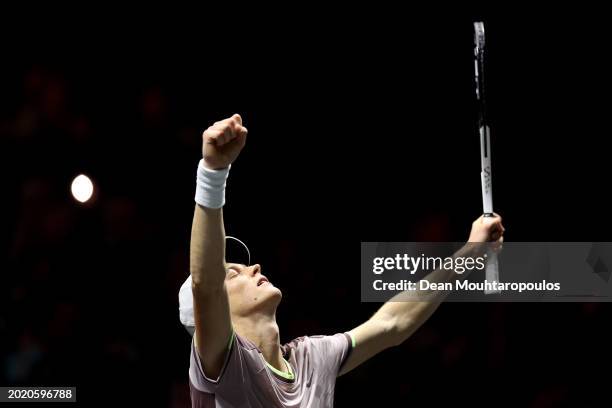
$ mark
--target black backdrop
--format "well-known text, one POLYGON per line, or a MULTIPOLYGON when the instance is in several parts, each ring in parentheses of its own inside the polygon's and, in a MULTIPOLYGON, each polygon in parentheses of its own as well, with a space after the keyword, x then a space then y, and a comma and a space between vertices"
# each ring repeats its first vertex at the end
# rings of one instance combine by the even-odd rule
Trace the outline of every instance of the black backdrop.
MULTIPOLYGON (((253 19, 250 26, 230 14, 203 14, 200 21, 125 19, 120 22, 84 18, 60 35, 61 23, 42 26, 28 19, 6 34, 0 89, 0 169, 3 182, 0 340, 1 384, 77 385, 79 402, 84 405, 122 400, 162 406, 187 404, 188 336, 178 322, 176 292, 188 272, 188 244, 201 131, 216 119, 239 112, 250 132, 247 146, 232 169, 225 208, 226 230, 246 241, 265 272, 285 294, 278 317, 283 342, 303 334, 329 334, 350 329, 367 318, 380 305, 359 303, 359 242, 403 240, 457 241, 467 239, 471 222, 481 211, 478 138, 476 133, 472 51, 472 20, 484 17, 487 33, 487 88, 493 143, 495 208, 504 218, 508 241, 605 241, 609 237, 606 117, 609 66, 605 57, 610 30, 592 13, 564 10, 564 15, 521 9, 484 13, 413 14, 406 10, 377 9, 358 12, 298 10, 278 19, 253 19), (69 181, 82 171, 92 177, 98 190, 93 204, 78 206, 69 195, 69 181)), ((513 406, 594 405, 604 394, 596 370, 608 363, 607 304, 446 304, 409 340, 338 380, 335 400, 339 407, 376 400, 381 405, 490 403, 513 406)))

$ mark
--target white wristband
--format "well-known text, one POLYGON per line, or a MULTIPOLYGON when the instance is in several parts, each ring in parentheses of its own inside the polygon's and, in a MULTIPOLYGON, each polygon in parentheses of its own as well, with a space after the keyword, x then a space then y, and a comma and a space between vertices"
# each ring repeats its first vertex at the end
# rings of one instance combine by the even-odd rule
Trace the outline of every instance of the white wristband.
POLYGON ((212 170, 205 167, 202 159, 199 163, 197 173, 195 200, 197 204, 205 207, 214 209, 223 207, 225 203, 225 192, 226 182, 231 166, 218 170, 212 170))

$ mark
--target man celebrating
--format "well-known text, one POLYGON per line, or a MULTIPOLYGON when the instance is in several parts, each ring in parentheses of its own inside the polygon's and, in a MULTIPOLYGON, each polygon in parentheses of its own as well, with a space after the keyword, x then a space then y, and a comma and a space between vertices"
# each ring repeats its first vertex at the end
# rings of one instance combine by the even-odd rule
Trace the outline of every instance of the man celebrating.
MULTIPOLYGON (((225 186, 231 164, 235 161, 246 142, 247 132, 239 115, 235 115, 215 123, 203 133, 203 159, 198 166, 195 210, 192 229, 190 253, 190 277, 181 288, 180 299, 181 321, 191 330, 194 326, 189 375, 192 407, 333 407, 335 378, 358 366, 384 349, 401 344, 435 311, 442 299, 423 302, 387 302, 367 321, 350 331, 329 336, 308 336, 298 338, 284 345, 280 344, 279 328, 276 321, 276 311, 283 294, 262 274, 260 265, 225 263, 225 237, 222 209, 225 202, 225 186)), ((481 217, 473 223, 469 242, 502 242, 504 229, 499 216, 485 218, 481 217)), ((441 279, 452 280, 456 276, 453 271, 436 273, 447 273, 441 279)))

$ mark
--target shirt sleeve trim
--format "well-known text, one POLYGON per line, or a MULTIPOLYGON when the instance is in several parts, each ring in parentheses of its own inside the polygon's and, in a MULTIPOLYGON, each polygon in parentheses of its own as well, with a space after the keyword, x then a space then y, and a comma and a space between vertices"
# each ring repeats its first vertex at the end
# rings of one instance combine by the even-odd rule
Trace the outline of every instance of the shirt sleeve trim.
POLYGON ((351 348, 353 348, 353 350, 356 346, 356 341, 354 335, 350 332, 345 333, 350 337, 351 343, 351 348))
POLYGON ((205 373, 203 363, 196 348, 194 346, 194 352, 195 350, 199 370, 204 380, 214 385, 218 385, 227 367, 230 357, 232 349, 232 345, 234 344, 235 332, 232 330, 225 357, 223 365, 218 377, 214 379, 209 378, 205 373))

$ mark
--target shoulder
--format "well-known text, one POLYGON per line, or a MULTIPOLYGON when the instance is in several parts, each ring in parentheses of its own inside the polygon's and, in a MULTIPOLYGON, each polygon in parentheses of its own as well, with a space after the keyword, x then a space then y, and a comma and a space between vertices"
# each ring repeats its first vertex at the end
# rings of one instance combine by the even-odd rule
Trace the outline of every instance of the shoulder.
POLYGON ((310 367, 316 370, 320 373, 328 373, 335 378, 338 374, 341 366, 347 358, 351 350, 351 341, 350 336, 346 333, 337 333, 333 335, 315 335, 298 337, 283 346, 283 353, 290 356, 290 357, 298 367, 310 367))
POLYGON ((242 379, 251 374, 263 370, 263 365, 258 355, 259 351, 255 345, 247 339, 234 333, 230 342, 229 342, 221 372, 217 378, 210 378, 206 376, 202 360, 200 359, 195 347, 195 343, 192 339, 190 366, 190 380, 196 390, 215 393, 219 391, 219 387, 223 387, 224 384, 235 384, 240 383, 242 379))
POLYGON ((337 333, 333 335, 318 335, 302 336, 294 339, 282 346, 283 354, 288 354, 292 351, 298 354, 315 354, 323 356, 328 356, 331 354, 344 354, 350 349, 351 343, 351 337, 346 333, 337 333))

